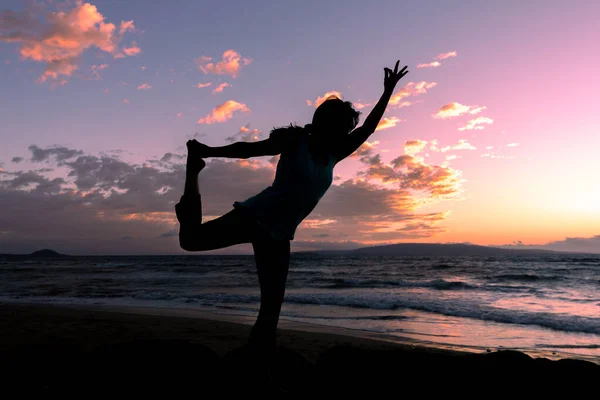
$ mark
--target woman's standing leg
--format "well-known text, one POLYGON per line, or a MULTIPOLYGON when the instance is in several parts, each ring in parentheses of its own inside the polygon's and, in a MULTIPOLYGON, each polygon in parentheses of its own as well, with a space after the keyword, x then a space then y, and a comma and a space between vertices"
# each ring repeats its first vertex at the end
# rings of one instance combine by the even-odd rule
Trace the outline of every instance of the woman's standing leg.
POLYGON ((269 351, 275 350, 276 340, 276 330, 284 297, 290 257, 290 240, 282 240, 264 239, 253 241, 253 245, 261 294, 260 309, 256 322, 253 327, 248 341, 250 345, 269 351))

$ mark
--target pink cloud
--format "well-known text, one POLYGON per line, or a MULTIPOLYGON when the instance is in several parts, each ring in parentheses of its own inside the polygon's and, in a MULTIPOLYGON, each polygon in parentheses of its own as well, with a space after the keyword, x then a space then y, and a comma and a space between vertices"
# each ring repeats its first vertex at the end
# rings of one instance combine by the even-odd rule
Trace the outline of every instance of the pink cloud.
POLYGON ((506 145, 509 147, 514 147, 519 146, 519 143, 510 143, 506 145))
POLYGON ((379 123, 376 128, 376 131, 390 128, 395 127, 398 122, 402 122, 406 120, 399 119, 396 117, 389 117, 391 118, 384 117, 379 123))
POLYGON ((197 121, 198 124, 210 124, 218 122, 224 122, 227 120, 232 118, 234 112, 249 112, 251 111, 245 104, 237 102, 233 100, 229 100, 214 108, 211 113, 197 121))
POLYGON ((238 133, 226 138, 226 141, 231 142, 241 141, 248 142, 256 141, 260 140, 260 138, 262 131, 256 128, 252 129, 249 128, 249 124, 241 127, 238 133))
POLYGON ((365 104, 358 102, 354 103, 353 104, 356 109, 361 109, 371 105, 370 103, 365 104))
POLYGON ((313 106, 316 108, 326 100, 330 97, 334 96, 338 98, 342 99, 342 96, 340 92, 334 91, 328 91, 330 92, 326 92, 323 96, 316 97, 318 98, 314 101, 306 100, 307 105, 309 106, 313 106))
POLYGON ((212 85, 212 82, 207 82, 209 83, 198 83, 197 86, 199 88, 203 88, 208 87, 212 85))
POLYGON ((486 106, 469 106, 461 104, 457 102, 452 102, 442 106, 433 117, 440 119, 445 119, 460 116, 466 114, 476 114, 486 109, 486 106))
POLYGON ((463 127, 457 129, 460 131, 467 130, 481 130, 485 129, 483 124, 493 124, 494 121, 490 118, 481 116, 471 120, 466 123, 468 124, 463 127))
POLYGON ((222 82, 224 83, 219 84, 216 88, 212 90, 212 93, 222 93, 225 87, 231 87, 232 85, 226 82, 222 82))
POLYGON ((134 41, 133 41, 131 46, 129 47, 125 47, 122 49, 124 54, 128 56, 135 56, 141 53, 141 49, 138 47, 136 42, 134 41))
POLYGON ((436 86, 438 84, 435 82, 430 82, 422 81, 417 83, 413 82, 410 82, 402 88, 397 91, 390 99, 389 105, 402 106, 407 106, 411 104, 409 101, 408 104, 404 104, 400 101, 407 97, 413 97, 418 95, 427 93, 427 89, 430 89, 436 86))
POLYGON ((424 64, 419 64, 418 63, 417 68, 436 68, 442 65, 441 64, 441 63, 437 61, 435 61, 430 63, 424 64))
POLYGON ((133 21, 122 21, 120 33, 115 33, 116 27, 113 23, 105 23, 105 18, 93 4, 77 2, 75 6, 67 11, 52 12, 42 16, 38 15, 39 11, 33 6, 28 8, 21 12, 16 12, 8 10, 0 13, 0 41, 18 43, 21 47, 19 51, 21 58, 46 63, 46 68, 37 82, 45 82, 49 79, 59 80, 59 76, 69 77, 79 68, 78 61, 85 50, 95 47, 104 52, 114 55, 120 54, 118 48, 123 33, 134 28, 133 21))
POLYGON ((416 154, 422 152, 426 147, 428 142, 426 141, 421 140, 417 139, 412 139, 414 140, 406 140, 404 144, 404 152, 407 154, 416 154))
POLYGON ((247 58, 243 58, 239 53, 234 50, 230 49, 223 53, 221 61, 215 63, 210 62, 213 58, 205 56, 197 57, 196 62, 200 70, 201 70, 206 74, 210 73, 213 74, 222 74, 229 75, 236 79, 242 67, 249 64, 253 61, 247 58))
POLYGON ((152 88, 152 86, 151 85, 147 83, 144 83, 140 85, 136 88, 139 90, 147 90, 152 88))
POLYGON ((452 146, 449 145, 444 147, 439 150, 442 152, 446 152, 452 150, 476 150, 476 147, 471 144, 465 139, 460 139, 456 145, 452 146))
POLYGON ((130 31, 134 31, 135 29, 134 21, 132 20, 128 21, 121 21, 119 32, 120 35, 123 35, 125 32, 130 31))
POLYGON ((452 52, 442 53, 435 57, 438 60, 443 60, 449 58, 458 56, 456 51, 450 51, 452 52))

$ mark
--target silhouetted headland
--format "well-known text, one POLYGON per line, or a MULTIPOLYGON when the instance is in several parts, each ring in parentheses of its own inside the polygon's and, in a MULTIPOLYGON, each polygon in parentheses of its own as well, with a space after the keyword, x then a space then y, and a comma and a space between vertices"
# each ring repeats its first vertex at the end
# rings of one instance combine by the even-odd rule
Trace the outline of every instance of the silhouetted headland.
POLYGON ((15 257, 30 257, 45 258, 66 257, 70 257, 70 255, 60 253, 50 249, 42 249, 26 254, 4 253, 0 253, 0 256, 15 257))
POLYGON ((548 250, 536 249, 516 249, 466 244, 449 244, 427 243, 400 243, 396 244, 372 246, 349 250, 324 250, 313 252, 325 255, 353 255, 388 256, 438 257, 467 256, 510 256, 527 255, 532 256, 536 255, 567 254, 584 254, 582 253, 571 253, 548 250))

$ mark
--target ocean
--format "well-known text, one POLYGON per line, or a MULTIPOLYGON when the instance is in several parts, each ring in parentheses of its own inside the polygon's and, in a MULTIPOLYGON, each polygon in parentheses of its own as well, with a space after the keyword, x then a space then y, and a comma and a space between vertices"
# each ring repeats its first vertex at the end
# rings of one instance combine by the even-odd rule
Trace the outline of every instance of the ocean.
MULTIPOLYGON (((399 340, 408 340, 430 346, 470 351, 514 349, 536 356, 555 358, 568 357, 600 362, 600 255, 567 255, 563 254, 484 257, 428 257, 327 255, 292 253, 285 298, 280 320, 352 329, 399 340)), ((222 256, 195 254, 180 256, 74 256, 66 258, 37 258, 11 259, 0 257, 0 302, 12 302, 161 307, 209 311, 228 316, 257 316, 260 294, 253 256, 222 256)))

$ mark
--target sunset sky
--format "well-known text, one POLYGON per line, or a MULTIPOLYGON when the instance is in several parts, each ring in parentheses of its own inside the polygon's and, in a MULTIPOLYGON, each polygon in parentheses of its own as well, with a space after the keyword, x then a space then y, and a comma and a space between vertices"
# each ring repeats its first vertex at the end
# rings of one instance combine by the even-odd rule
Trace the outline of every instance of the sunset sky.
MULTIPOLYGON (((129 0, 4 2, 0 8, 0 120, 0 253, 22 253, 47 247, 68 254, 186 254, 179 247, 174 206, 183 192, 187 140, 194 138, 211 146, 265 139, 273 127, 309 123, 316 106, 331 92, 354 103, 363 121, 383 91, 384 66, 392 68, 397 59, 411 71, 399 83, 379 128, 353 156, 336 165, 334 183, 310 216, 299 226, 291 250, 340 249, 396 242, 467 242, 484 245, 520 245, 570 251, 600 252, 600 145, 598 56, 600 3, 589 1, 428 1, 178 2, 129 0)), ((272 184, 277 158, 264 157, 245 160, 209 158, 199 180, 206 220, 225 214, 236 200, 241 201, 272 184)), ((249 244, 223 249, 221 253, 252 253, 249 244)))

